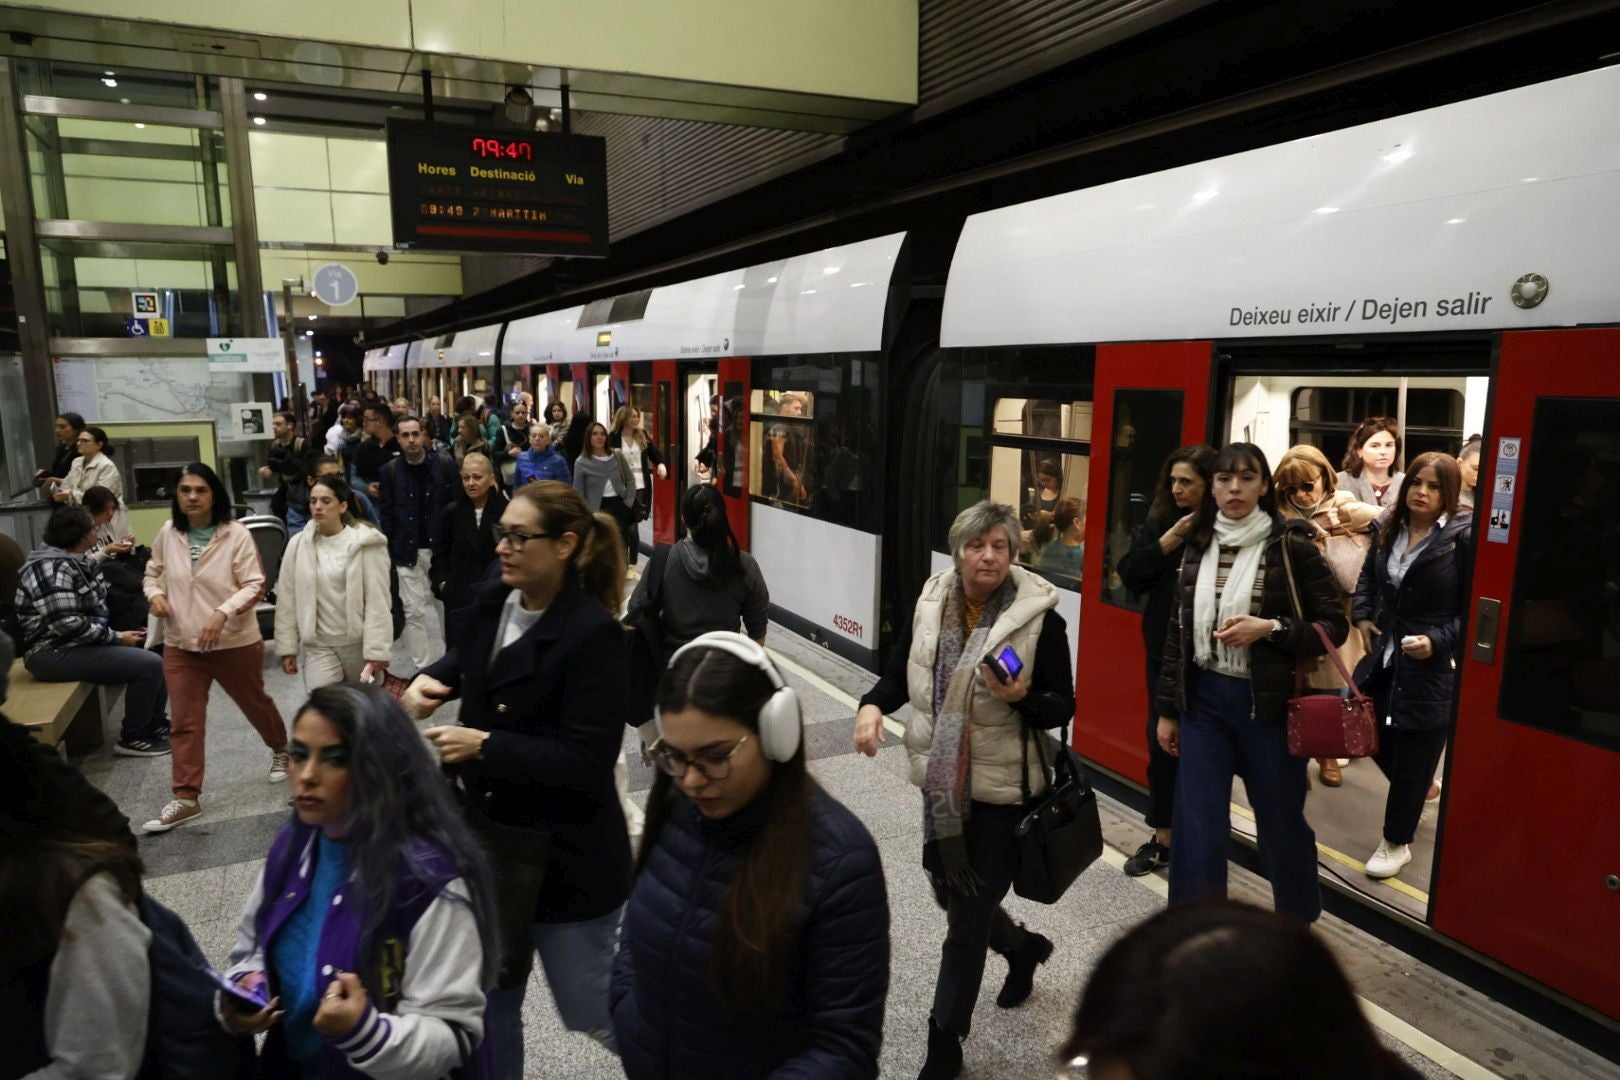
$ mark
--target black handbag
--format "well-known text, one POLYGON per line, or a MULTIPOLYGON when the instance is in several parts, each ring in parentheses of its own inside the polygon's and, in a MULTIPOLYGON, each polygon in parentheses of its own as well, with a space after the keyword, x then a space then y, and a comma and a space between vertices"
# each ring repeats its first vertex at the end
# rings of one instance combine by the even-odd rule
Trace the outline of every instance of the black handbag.
POLYGON ((1031 735, 1027 723, 1023 730, 1023 764, 1021 776, 1026 812, 1015 827, 1018 861, 1013 886, 1018 897, 1044 904, 1056 904, 1081 873, 1102 855, 1103 842, 1097 798, 1069 742, 1067 723, 1062 727, 1062 741, 1049 772, 1044 748, 1048 738, 1043 730, 1035 734, 1037 754, 1043 773, 1048 773, 1048 789, 1038 798, 1031 797, 1028 785, 1028 747, 1031 735))
POLYGON ((645 574, 646 600, 634 624, 625 624, 630 665, 630 690, 634 712, 629 726, 638 726, 652 717, 655 704, 657 685, 664 671, 664 635, 661 592, 664 574, 673 545, 657 545, 651 557, 645 574))

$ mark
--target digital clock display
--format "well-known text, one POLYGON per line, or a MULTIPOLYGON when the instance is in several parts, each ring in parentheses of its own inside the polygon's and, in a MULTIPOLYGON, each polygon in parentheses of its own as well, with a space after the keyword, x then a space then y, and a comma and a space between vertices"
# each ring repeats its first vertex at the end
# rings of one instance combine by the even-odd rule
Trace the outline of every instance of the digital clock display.
POLYGON ((516 130, 508 131, 391 117, 386 126, 394 245, 404 250, 495 251, 602 258, 608 255, 605 141, 598 137, 516 130))
POLYGON ((470 149, 472 154, 481 158, 519 161, 534 161, 534 148, 532 142, 520 139, 502 139, 498 137, 489 137, 475 136, 470 139, 470 149))

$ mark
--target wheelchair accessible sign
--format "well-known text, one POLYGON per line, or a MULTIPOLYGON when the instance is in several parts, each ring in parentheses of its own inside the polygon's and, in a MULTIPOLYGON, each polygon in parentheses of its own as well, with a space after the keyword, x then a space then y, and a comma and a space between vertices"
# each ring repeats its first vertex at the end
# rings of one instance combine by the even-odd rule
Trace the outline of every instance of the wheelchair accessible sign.
POLYGON ((287 368, 284 342, 279 338, 210 338, 207 342, 210 372, 285 374, 287 368))

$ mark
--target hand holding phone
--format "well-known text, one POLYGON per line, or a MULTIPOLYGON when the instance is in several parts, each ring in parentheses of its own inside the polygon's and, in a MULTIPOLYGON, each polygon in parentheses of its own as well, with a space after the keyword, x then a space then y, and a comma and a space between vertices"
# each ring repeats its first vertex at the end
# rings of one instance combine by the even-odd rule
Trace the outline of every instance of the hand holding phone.
POLYGON ((998 652, 987 654, 982 661, 996 679, 1003 684, 1017 678, 1023 669, 1023 663, 1012 646, 1006 646, 998 652))
POLYGON ((262 973, 257 980, 251 975, 243 976, 240 982, 232 980, 219 972, 209 968, 206 972, 218 989, 222 991, 224 1003, 240 1011, 257 1012, 268 1007, 269 1001, 262 973))

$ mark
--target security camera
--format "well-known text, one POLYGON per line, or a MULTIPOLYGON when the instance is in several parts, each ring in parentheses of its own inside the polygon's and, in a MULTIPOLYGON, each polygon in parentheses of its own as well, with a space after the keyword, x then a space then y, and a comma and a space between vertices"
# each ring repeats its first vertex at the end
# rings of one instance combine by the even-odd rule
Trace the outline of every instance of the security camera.
POLYGON ((379 265, 387 265, 390 259, 390 255, 388 251, 382 250, 378 250, 375 255, 376 260, 379 265))

